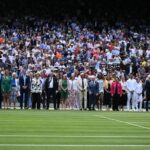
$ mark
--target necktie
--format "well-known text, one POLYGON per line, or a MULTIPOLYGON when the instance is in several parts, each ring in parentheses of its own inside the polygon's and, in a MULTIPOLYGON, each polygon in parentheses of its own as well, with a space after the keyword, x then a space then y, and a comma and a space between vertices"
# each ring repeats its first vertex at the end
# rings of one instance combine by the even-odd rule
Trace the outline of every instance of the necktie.
POLYGON ((71 90, 73 90, 73 80, 72 83, 71 90))
POLYGON ((24 76, 24 87, 26 83, 26 76, 24 76))
POLYGON ((84 89, 84 79, 82 77, 82 89, 84 89))

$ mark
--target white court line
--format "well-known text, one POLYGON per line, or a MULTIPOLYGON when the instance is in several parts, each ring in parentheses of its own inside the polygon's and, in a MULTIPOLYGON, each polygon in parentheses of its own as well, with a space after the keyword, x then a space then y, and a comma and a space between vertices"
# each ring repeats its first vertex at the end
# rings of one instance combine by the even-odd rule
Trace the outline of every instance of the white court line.
POLYGON ((150 128, 148 127, 142 126, 137 124, 124 121, 122 121, 120 120, 107 117, 98 115, 93 115, 96 117, 103 118, 109 120, 118 122, 126 124, 137 127, 145 129, 150 130, 150 128))
POLYGON ((80 135, 82 136, 79 135, 75 136, 64 136, 63 135, 61 136, 62 135, 58 136, 42 135, 0 135, 0 137, 17 137, 24 138, 28 137, 31 138, 29 137, 40 138, 150 138, 150 136, 136 136, 138 135, 134 136, 120 136, 106 135, 107 136, 103 135, 102 136, 100 135, 87 136, 89 135, 85 136, 80 135))
POLYGON ((139 144, 135 145, 89 145, 79 144, 75 144, 69 145, 63 144, 59 145, 61 144, 0 144, 0 147, 150 147, 150 145, 137 145, 139 144))

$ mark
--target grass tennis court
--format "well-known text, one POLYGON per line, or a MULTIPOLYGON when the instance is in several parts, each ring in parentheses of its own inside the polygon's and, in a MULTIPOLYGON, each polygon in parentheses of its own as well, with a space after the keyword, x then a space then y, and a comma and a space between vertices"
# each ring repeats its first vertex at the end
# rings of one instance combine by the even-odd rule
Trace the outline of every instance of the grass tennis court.
POLYGON ((142 112, 144 113, 134 112, 104 112, 72 111, 43 111, 23 110, 25 111, 17 110, 0 110, 0 150, 46 150, 50 149, 55 150, 101 150, 150 150, 150 113, 142 112))

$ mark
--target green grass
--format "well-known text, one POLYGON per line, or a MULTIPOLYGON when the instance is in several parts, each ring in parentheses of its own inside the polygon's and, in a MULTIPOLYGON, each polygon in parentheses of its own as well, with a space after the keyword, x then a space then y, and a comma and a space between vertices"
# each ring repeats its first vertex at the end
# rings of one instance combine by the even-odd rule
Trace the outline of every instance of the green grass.
POLYGON ((142 112, 144 113, 134 112, 97 112, 65 111, 43 111, 23 110, 25 111, 17 110, 0 110, 0 150, 46 150, 50 149, 55 150, 100 150, 100 149, 105 150, 150 150, 150 113, 142 112))

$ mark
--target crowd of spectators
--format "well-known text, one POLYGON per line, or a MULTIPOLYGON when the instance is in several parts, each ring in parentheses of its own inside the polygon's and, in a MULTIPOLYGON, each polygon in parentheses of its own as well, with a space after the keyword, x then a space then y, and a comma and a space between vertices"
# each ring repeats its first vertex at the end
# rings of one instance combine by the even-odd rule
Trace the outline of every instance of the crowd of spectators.
MULTIPOLYGON (((64 101, 68 101, 69 94, 73 96, 78 95, 75 105, 71 106, 82 109, 81 99, 88 99, 88 104, 83 108, 90 108, 91 105, 95 110, 95 106, 99 101, 95 99, 94 105, 89 99, 91 93, 90 88, 90 82, 94 80, 97 84, 100 77, 103 81, 110 80, 114 81, 119 80, 119 82, 124 79, 126 83, 130 75, 142 84, 142 91, 143 95, 142 100, 144 99, 150 100, 144 94, 146 82, 150 73, 150 27, 145 20, 132 19, 132 17, 128 16, 128 20, 120 18, 115 19, 106 13, 100 18, 96 18, 89 19, 80 17, 81 12, 80 8, 76 13, 77 16, 71 17, 67 15, 62 15, 59 19, 52 17, 43 17, 31 15, 24 15, 21 17, 15 17, 13 12, 9 13, 12 15, 1 17, 0 28, 0 59, 1 93, 1 104, 3 98, 4 107, 8 107, 13 102, 15 103, 18 99, 20 103, 20 107, 23 108, 23 103, 25 103, 25 108, 31 107, 35 109, 35 101, 38 101, 38 108, 41 107, 39 103, 43 102, 43 107, 49 108, 49 103, 51 96, 62 101, 62 105, 71 107, 70 102, 64 103, 64 101), (77 81, 76 90, 78 94, 65 92, 70 88, 71 89, 69 82, 72 78, 77 81), (49 91, 50 86, 48 80, 51 75, 56 78, 56 91, 49 91), (80 93, 80 80, 83 75, 87 80, 87 88, 84 92, 80 93), (38 91, 39 95, 35 94, 35 80, 39 78, 38 86, 43 85, 38 91), (40 97, 44 97, 44 99, 49 99, 44 103, 40 97), (12 80, 18 77, 18 81, 12 80), (62 79, 67 80, 67 82, 63 82, 62 79), (86 91, 87 95, 83 96, 86 91), (31 92, 34 97, 30 96, 31 92), (5 77, 9 76, 5 81, 5 77), (25 85, 24 81, 29 85, 25 85)), ((104 93, 104 99, 102 103, 108 101, 106 93, 104 93)), ((113 88, 110 83, 110 92, 112 88, 112 95, 110 94, 111 99, 113 99, 113 88)), ((88 15, 91 18, 92 10, 88 9, 88 15)), ((108 87, 104 83, 104 92, 107 92, 108 87)), ((128 89, 123 89, 128 96, 128 89)), ((128 99, 127 109, 129 109, 129 101, 128 99)), ((95 92, 97 98, 97 96, 100 91, 95 92)), ((109 99, 110 106, 113 102, 109 99)), ((112 110, 119 110, 116 107, 112 110)), ((135 104, 132 109, 135 110, 135 104)), ((123 95, 121 91, 120 96, 123 95)), ((58 105, 55 102, 54 105, 58 105)))

